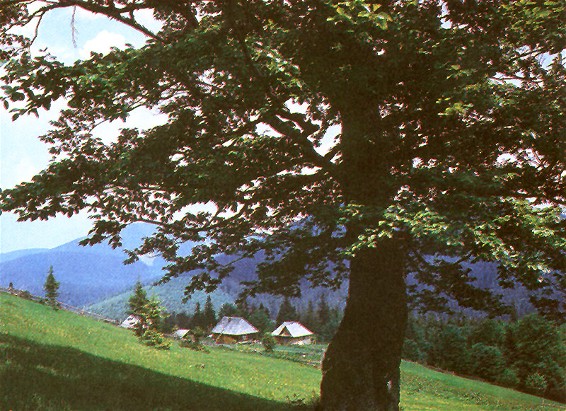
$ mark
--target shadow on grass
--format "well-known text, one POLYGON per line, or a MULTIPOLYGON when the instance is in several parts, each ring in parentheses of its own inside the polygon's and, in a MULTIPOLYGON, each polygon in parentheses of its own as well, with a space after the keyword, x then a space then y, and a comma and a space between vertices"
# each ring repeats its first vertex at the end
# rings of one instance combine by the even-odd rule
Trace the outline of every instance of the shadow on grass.
POLYGON ((138 411, 149 410, 284 410, 293 409, 291 405, 268 400, 159 373, 136 366, 108 360, 85 353, 73 348, 42 345, 0 333, 0 410, 134 410, 138 411))

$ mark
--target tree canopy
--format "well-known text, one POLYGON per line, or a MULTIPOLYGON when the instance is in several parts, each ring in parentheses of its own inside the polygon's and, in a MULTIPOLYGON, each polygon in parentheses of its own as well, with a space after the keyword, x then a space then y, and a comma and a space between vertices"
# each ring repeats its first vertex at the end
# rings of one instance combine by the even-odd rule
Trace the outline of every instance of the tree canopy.
MULTIPOLYGON (((475 286, 464 263, 496 260, 501 287, 521 285, 532 291, 532 303, 548 314, 563 309, 565 226, 561 211, 565 204, 565 11, 560 1, 445 1, 227 0, 223 1, 71 0, 44 3, 28 0, 0 1, 0 59, 3 63, 3 101, 15 116, 36 113, 62 98, 68 104, 43 140, 50 145, 54 161, 31 181, 1 193, 1 210, 18 212, 21 219, 46 219, 59 213, 72 215, 86 208, 96 223, 86 244, 107 240, 118 247, 120 230, 138 220, 156 225, 156 233, 130 254, 132 260, 145 253, 160 253, 170 262, 164 281, 185 272, 195 271, 187 290, 213 290, 232 269, 215 258, 220 252, 241 260, 263 251, 266 260, 258 266, 256 279, 245 282, 245 294, 270 293, 298 296, 302 281, 336 288, 348 276, 351 294, 336 341, 355 335, 366 348, 378 336, 368 330, 394 323, 403 330, 406 319, 404 279, 411 273, 422 286, 408 285, 416 306, 435 307, 453 298, 462 306, 502 313, 504 308, 496 295, 475 286), (56 8, 78 7, 110 17, 147 35, 144 47, 117 49, 66 66, 45 52, 30 56, 29 40, 10 31, 56 8), (124 119, 139 106, 161 111, 168 120, 148 130, 124 127, 110 143, 95 134, 100 122, 124 119), (135 20, 137 11, 151 9, 162 28, 154 33, 135 20), (180 243, 196 242, 189 255, 178 252, 180 243), (381 307, 362 303, 379 299, 381 307), (390 319, 376 325, 374 318, 390 319)), ((395 378, 395 364, 385 359, 388 352, 374 344, 375 356, 381 350, 386 382, 395 378)), ((400 358, 401 332, 382 344, 396 348, 389 357, 400 358)), ((358 407, 375 407, 368 397, 358 396, 358 407)), ((353 379, 346 368, 322 367, 353 379)), ((343 397, 359 392, 343 383, 343 397)), ((338 342, 327 352, 328 362, 338 350, 338 342)), ((390 392, 389 403, 398 401, 398 394, 390 392)), ((324 371, 323 385, 334 377, 324 371)), ((334 399, 337 409, 347 400, 334 399)), ((323 395, 323 406, 332 409, 323 395)))

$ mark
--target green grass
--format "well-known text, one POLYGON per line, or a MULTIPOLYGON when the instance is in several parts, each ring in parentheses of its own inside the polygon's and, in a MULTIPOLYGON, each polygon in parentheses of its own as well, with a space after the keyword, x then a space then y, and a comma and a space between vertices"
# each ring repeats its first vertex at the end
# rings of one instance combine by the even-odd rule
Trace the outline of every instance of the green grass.
MULTIPOLYGON (((45 306, 0 293, 0 410, 224 410, 286 410, 292 408, 291 399, 311 399, 318 390, 321 374, 317 368, 254 353, 212 348, 209 354, 182 349, 175 342, 170 351, 160 351, 141 345, 130 331, 63 311, 54 311, 45 306)), ((560 405, 524 394, 483 383, 433 371, 416 364, 404 363, 402 367, 403 375, 402 404, 404 410, 495 410, 524 410, 561 409, 560 405)))

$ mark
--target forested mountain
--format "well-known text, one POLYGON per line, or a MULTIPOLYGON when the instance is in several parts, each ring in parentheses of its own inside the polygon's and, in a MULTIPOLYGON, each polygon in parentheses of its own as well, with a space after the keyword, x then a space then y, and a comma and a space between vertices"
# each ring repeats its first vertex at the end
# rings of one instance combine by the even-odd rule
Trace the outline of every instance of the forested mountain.
MULTIPOLYGON (((126 309, 125 304, 137 279, 147 286, 148 294, 156 294, 170 312, 182 312, 193 313, 196 302, 203 304, 207 296, 203 293, 196 293, 186 304, 182 303, 184 288, 190 280, 187 274, 162 285, 151 285, 163 276, 163 261, 159 258, 145 258, 131 265, 124 265, 125 254, 119 249, 112 249, 107 243, 84 247, 79 245, 81 238, 52 249, 32 249, 0 254, 0 286, 7 287, 10 282, 17 288, 39 295, 43 295, 43 286, 49 267, 53 266, 55 278, 61 283, 60 298, 62 302, 81 307, 87 306, 94 311, 115 318, 122 318, 126 309)), ((214 306, 217 308, 226 302, 233 303, 241 290, 240 281, 248 281, 253 279, 256 267, 263 259, 263 255, 259 252, 255 258, 241 260, 237 262, 231 275, 212 296, 214 306)), ((312 289, 305 284, 302 288, 302 297, 293 301, 298 308, 305 308, 309 300, 317 301, 323 293, 331 306, 343 307, 347 296, 347 286, 335 291, 320 288, 312 289)), ((478 284, 483 288, 500 290, 495 279, 496 263, 477 263, 469 266, 478 284)), ((123 245, 126 249, 135 247, 143 237, 148 236, 152 230, 151 225, 135 224, 123 231, 123 245)), ((530 311, 531 307, 526 295, 520 288, 516 290, 502 290, 506 301, 511 301, 520 315, 530 311)), ((256 298, 255 303, 262 303, 275 315, 282 298, 262 295, 256 298)), ((221 254, 217 259, 224 264, 230 261, 230 257, 221 254)), ((191 248, 189 244, 184 247, 186 252, 191 248)), ((459 309, 452 303, 451 308, 459 309)), ((469 316, 476 314, 468 311, 469 316)))
MULTIPOLYGON (((23 250, 0 255, 0 286, 7 287, 11 282, 16 289, 26 290, 35 295, 43 295, 43 285, 50 266, 53 266, 54 277, 61 283, 59 298, 62 302, 80 307, 108 298, 131 288, 138 279, 144 283, 152 282, 161 277, 161 269, 158 263, 154 264, 153 260, 139 261, 130 265, 122 264, 126 256, 122 250, 114 249, 106 244, 101 244, 91 247, 84 247, 79 245, 81 238, 73 241, 52 249, 43 249, 23 250)), ((134 225, 125 230, 123 240, 125 247, 131 247, 144 236, 149 234, 149 227, 142 225, 134 225)))

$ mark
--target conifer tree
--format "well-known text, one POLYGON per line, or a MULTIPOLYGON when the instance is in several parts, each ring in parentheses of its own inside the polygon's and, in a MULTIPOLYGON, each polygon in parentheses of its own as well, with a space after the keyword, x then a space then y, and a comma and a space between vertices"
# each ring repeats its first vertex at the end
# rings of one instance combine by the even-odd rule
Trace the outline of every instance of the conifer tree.
POLYGON ((129 297, 127 313, 131 315, 140 316, 145 309, 149 301, 147 293, 139 280, 135 283, 133 294, 129 297))
POLYGON ((202 315, 203 317, 203 323, 202 325, 205 330, 209 329, 217 323, 216 313, 215 312, 214 307, 212 303, 211 296, 209 295, 206 300, 203 311, 202 315))
POLYGON ((196 302, 195 307, 195 308, 191 321, 191 327, 189 328, 194 328, 199 327, 204 329, 205 328, 204 319, 203 313, 201 307, 200 302, 196 302))
POLYGON ((53 266, 50 266, 44 285, 45 296, 47 301, 47 304, 51 306, 56 311, 59 307, 59 303, 57 302, 57 298, 59 294, 58 290, 60 285, 56 280, 53 273, 53 266))
POLYGON ((226 316, 230 317, 236 315, 238 311, 238 308, 233 304, 228 303, 224 303, 221 307, 218 314, 219 319, 220 319, 226 316))
POLYGON ((282 322, 289 321, 294 321, 298 320, 298 316, 296 308, 293 305, 288 297, 285 297, 282 302, 277 315, 276 321, 279 326, 282 322))

